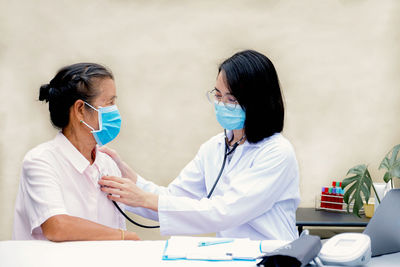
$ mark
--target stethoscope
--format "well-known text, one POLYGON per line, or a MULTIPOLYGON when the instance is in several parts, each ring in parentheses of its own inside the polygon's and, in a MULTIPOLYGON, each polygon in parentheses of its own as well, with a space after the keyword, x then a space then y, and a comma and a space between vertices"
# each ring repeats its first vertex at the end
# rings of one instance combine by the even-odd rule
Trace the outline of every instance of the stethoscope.
POLYGON ((207 194, 207 198, 210 198, 221 176, 223 172, 224 168, 226 164, 226 160, 229 155, 232 154, 243 140, 245 137, 245 135, 242 136, 241 139, 234 143, 231 149, 229 149, 228 139, 225 128, 224 130, 225 138, 225 149, 223 162, 220 170, 215 182, 208 195, 207 194))
MULTIPOLYGON (((231 149, 229 148, 228 139, 225 128, 224 131, 225 136, 224 141, 225 139, 224 157, 222 165, 218 175, 215 182, 207 196, 208 200, 210 198, 222 174, 226 164, 226 160, 228 156, 234 152, 239 145, 244 139, 245 135, 242 136, 241 139, 234 143, 231 149)), ((143 225, 134 221, 123 211, 121 209, 115 201, 112 201, 115 206, 118 210, 128 221, 137 226, 144 228, 158 228, 161 226, 153 226, 143 225)))

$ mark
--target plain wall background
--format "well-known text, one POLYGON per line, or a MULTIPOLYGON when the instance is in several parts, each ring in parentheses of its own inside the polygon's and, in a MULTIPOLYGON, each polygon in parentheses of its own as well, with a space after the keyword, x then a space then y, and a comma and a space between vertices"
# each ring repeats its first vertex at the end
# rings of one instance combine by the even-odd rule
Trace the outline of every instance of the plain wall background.
MULTIPOLYGON (((22 160, 26 152, 35 146, 53 138, 57 131, 51 126, 47 105, 37 101, 40 84, 49 82, 59 68, 65 65, 84 61, 101 62, 113 70, 116 79, 118 103, 123 119, 123 127, 120 136, 110 144, 141 175, 162 185, 167 185, 194 156, 201 144, 222 130, 216 121, 212 106, 206 101, 205 92, 213 88, 219 62, 241 50, 251 48, 266 54, 274 63, 279 76, 286 103, 286 121, 284 134, 295 146, 301 173, 301 206, 314 206, 314 200, 321 187, 330 185, 332 180, 342 180, 349 168, 360 163, 368 164, 375 181, 381 181, 383 173, 377 170, 380 162, 388 151, 399 142, 400 56, 400 2, 395 0, 381 1, 365 0, 245 1, 188 1, 66 0, 10 1, 0 0, 0 123, 0 240, 11 239, 14 205, 18 187, 22 160)), ((130 226, 144 239, 161 239, 158 230, 143 230, 130 226)))

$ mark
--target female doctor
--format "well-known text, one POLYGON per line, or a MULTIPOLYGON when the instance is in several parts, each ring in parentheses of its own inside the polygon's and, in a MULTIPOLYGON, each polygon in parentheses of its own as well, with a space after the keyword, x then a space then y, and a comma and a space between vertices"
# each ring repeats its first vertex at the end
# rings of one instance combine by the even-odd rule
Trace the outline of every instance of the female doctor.
POLYGON ((272 62, 264 55, 252 50, 247 50, 235 54, 223 62, 219 67, 215 88, 208 93, 208 97, 214 106, 217 120, 224 129, 224 133, 214 136, 201 146, 196 156, 167 187, 159 186, 139 176, 124 162, 119 157, 115 151, 102 147, 103 151, 109 154, 118 165, 124 178, 105 176, 99 181, 103 191, 109 193, 108 198, 131 206, 128 210, 148 218, 159 221, 161 235, 191 235, 216 232, 218 237, 247 238, 255 240, 275 239, 286 240, 295 240, 297 236, 295 213, 299 202, 299 179, 298 166, 293 147, 287 139, 280 134, 283 128, 284 118, 284 107, 277 74, 272 62))

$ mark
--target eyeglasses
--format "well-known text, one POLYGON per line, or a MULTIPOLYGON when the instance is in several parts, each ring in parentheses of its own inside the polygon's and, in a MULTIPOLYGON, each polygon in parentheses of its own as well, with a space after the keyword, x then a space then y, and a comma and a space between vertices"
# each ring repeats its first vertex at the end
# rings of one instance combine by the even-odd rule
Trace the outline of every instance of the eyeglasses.
POLYGON ((218 105, 221 101, 227 109, 231 110, 235 110, 239 103, 233 95, 229 93, 222 95, 216 88, 210 91, 207 91, 206 95, 208 100, 211 104, 217 103, 218 105))

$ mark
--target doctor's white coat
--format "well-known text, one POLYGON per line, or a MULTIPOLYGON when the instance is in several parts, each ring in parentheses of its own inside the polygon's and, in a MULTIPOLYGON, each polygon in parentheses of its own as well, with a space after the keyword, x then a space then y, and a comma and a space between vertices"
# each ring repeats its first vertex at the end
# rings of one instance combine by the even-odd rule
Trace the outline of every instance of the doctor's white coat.
POLYGON ((201 146, 195 158, 184 168, 176 179, 167 187, 162 187, 139 177, 136 185, 142 189, 159 195, 159 213, 141 208, 127 207, 127 210, 148 218, 159 221, 161 235, 190 235, 216 232, 219 237, 249 238, 255 240, 277 239, 282 240, 294 240, 297 236, 295 213, 300 200, 298 166, 293 147, 287 139, 278 133, 255 144, 246 142, 238 147, 230 160, 226 165, 222 175, 211 197, 207 200, 207 194, 211 189, 218 175, 223 161, 225 146, 224 140, 225 136, 221 133, 213 137, 201 146))

